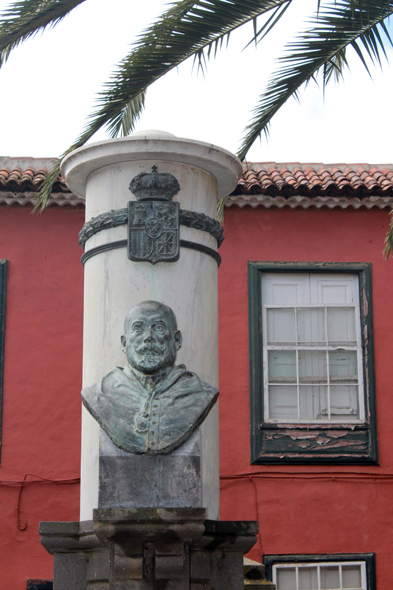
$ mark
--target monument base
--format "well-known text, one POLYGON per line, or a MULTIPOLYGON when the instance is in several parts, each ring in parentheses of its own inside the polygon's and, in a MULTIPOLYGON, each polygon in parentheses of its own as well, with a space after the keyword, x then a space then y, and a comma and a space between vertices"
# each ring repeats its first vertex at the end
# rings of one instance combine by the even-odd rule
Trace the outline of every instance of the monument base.
POLYGON ((40 522, 41 542, 47 551, 54 556, 54 590, 243 590, 243 557, 255 544, 259 523, 252 521, 218 521, 206 520, 206 510, 199 508, 114 508, 94 510, 94 520, 79 522, 40 522))

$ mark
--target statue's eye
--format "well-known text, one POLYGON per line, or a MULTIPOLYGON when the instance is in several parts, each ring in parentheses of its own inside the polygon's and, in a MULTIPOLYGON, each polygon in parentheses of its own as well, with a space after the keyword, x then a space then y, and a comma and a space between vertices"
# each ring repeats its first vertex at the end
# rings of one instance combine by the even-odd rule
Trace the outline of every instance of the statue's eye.
POLYGON ((133 326, 133 332, 137 334, 141 334, 143 331, 143 327, 140 325, 138 324, 133 326))
POLYGON ((154 327, 154 331, 159 332, 157 333, 161 333, 165 332, 165 326, 162 324, 156 324, 154 327))

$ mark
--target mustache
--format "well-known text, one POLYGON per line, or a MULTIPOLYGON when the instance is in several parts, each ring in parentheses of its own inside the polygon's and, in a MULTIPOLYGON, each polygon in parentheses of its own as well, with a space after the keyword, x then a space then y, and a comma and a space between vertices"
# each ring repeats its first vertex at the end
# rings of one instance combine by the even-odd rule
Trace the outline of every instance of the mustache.
POLYGON ((159 346, 158 344, 152 343, 148 343, 139 347, 136 351, 139 354, 149 353, 153 353, 161 355, 164 354, 165 350, 165 346, 159 346))

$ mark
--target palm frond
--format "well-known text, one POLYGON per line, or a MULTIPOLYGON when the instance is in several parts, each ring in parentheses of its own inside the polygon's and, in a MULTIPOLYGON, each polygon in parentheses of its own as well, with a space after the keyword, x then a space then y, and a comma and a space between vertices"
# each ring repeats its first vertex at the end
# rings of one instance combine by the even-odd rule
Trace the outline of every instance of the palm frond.
POLYGON ((54 27, 77 6, 86 0, 19 0, 7 8, 0 17, 0 67, 4 64, 13 49, 17 47, 20 43, 35 35, 49 26, 54 27))
POLYGON ((61 159, 54 164, 52 168, 47 175, 41 186, 40 190, 34 198, 35 206, 34 204, 33 212, 38 211, 36 210, 42 211, 46 207, 51 195, 53 185, 56 181, 60 173, 61 159))
POLYGON ((109 133, 112 138, 119 136, 119 135, 124 137, 130 134, 133 130, 137 121, 140 117, 144 109, 145 105, 146 90, 144 90, 128 103, 118 117, 114 120, 109 129, 109 133))
POLYGON ((131 52, 118 66, 98 98, 98 108, 90 115, 87 125, 73 146, 75 148, 82 145, 103 126, 111 128, 126 105, 155 81, 190 57, 215 43, 217 48, 220 48, 221 38, 252 19, 294 0, 201 0, 197 1, 183 0, 173 5, 150 27, 140 35, 131 52))
MULTIPOLYGON (((231 32, 246 23, 282 5, 287 5, 294 0, 181 0, 176 2, 153 24, 141 33, 128 56, 122 60, 98 97, 98 108, 89 116, 87 124, 78 138, 63 155, 84 145, 101 127, 106 127, 112 137, 123 131, 132 129, 143 108, 146 89, 155 81, 190 57, 207 50, 208 56, 214 47, 215 54, 222 47, 224 38, 229 36, 231 32)), ((51 186, 57 177, 48 175, 37 195, 36 208, 44 208, 48 202, 51 186)))
MULTIPOLYGON (((265 92, 260 99, 251 122, 246 128, 246 132, 238 152, 239 159, 244 159, 250 148, 262 132, 267 132, 270 121, 287 100, 298 93, 301 86, 316 75, 320 70, 324 71, 324 83, 329 82, 334 71, 336 78, 342 76, 343 68, 347 63, 345 51, 348 46, 353 47, 368 70, 367 56, 374 62, 380 63, 380 51, 385 52, 378 26, 387 33, 383 20, 393 13, 393 0, 370 0, 361 2, 360 0, 336 0, 330 3, 313 18, 310 29, 286 46, 286 52, 280 59, 281 65, 272 76, 265 92), (359 41, 364 45, 362 51, 359 41)), ((387 35, 388 42, 392 44, 391 38, 387 35)))
POLYGON ((390 212, 390 222, 389 229, 385 238, 385 247, 383 252, 385 259, 387 259, 392 256, 393 256, 393 207, 390 212))
POLYGON ((245 49, 251 44, 255 42, 256 46, 264 37, 266 37, 268 34, 282 17, 290 6, 290 2, 277 7, 267 20, 265 22, 261 28, 257 32, 256 28, 256 21, 254 27, 254 33, 253 37, 247 44, 244 48, 245 49))
POLYGON ((222 224, 224 220, 224 208, 227 197, 223 197, 219 199, 217 203, 217 220, 218 220, 220 224, 222 224))
POLYGON ((342 78, 344 74, 344 69, 348 64, 346 56, 346 47, 345 47, 335 55, 323 65, 323 76, 324 86, 328 84, 332 78, 338 83, 342 78))

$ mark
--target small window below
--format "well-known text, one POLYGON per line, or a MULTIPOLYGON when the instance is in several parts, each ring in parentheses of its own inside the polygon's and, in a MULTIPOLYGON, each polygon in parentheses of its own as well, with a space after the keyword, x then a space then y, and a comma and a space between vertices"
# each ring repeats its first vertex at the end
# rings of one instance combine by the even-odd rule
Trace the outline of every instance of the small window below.
POLYGON ((264 556, 267 577, 275 584, 278 590, 375 590, 375 554, 364 554, 346 555, 334 554, 323 556, 264 556))
POLYGON ((345 457, 348 462, 375 463, 377 458, 374 398, 374 369, 373 365, 371 287, 371 264, 266 263, 249 263, 250 323, 250 367, 252 446, 252 463, 279 462, 340 462, 345 457))

